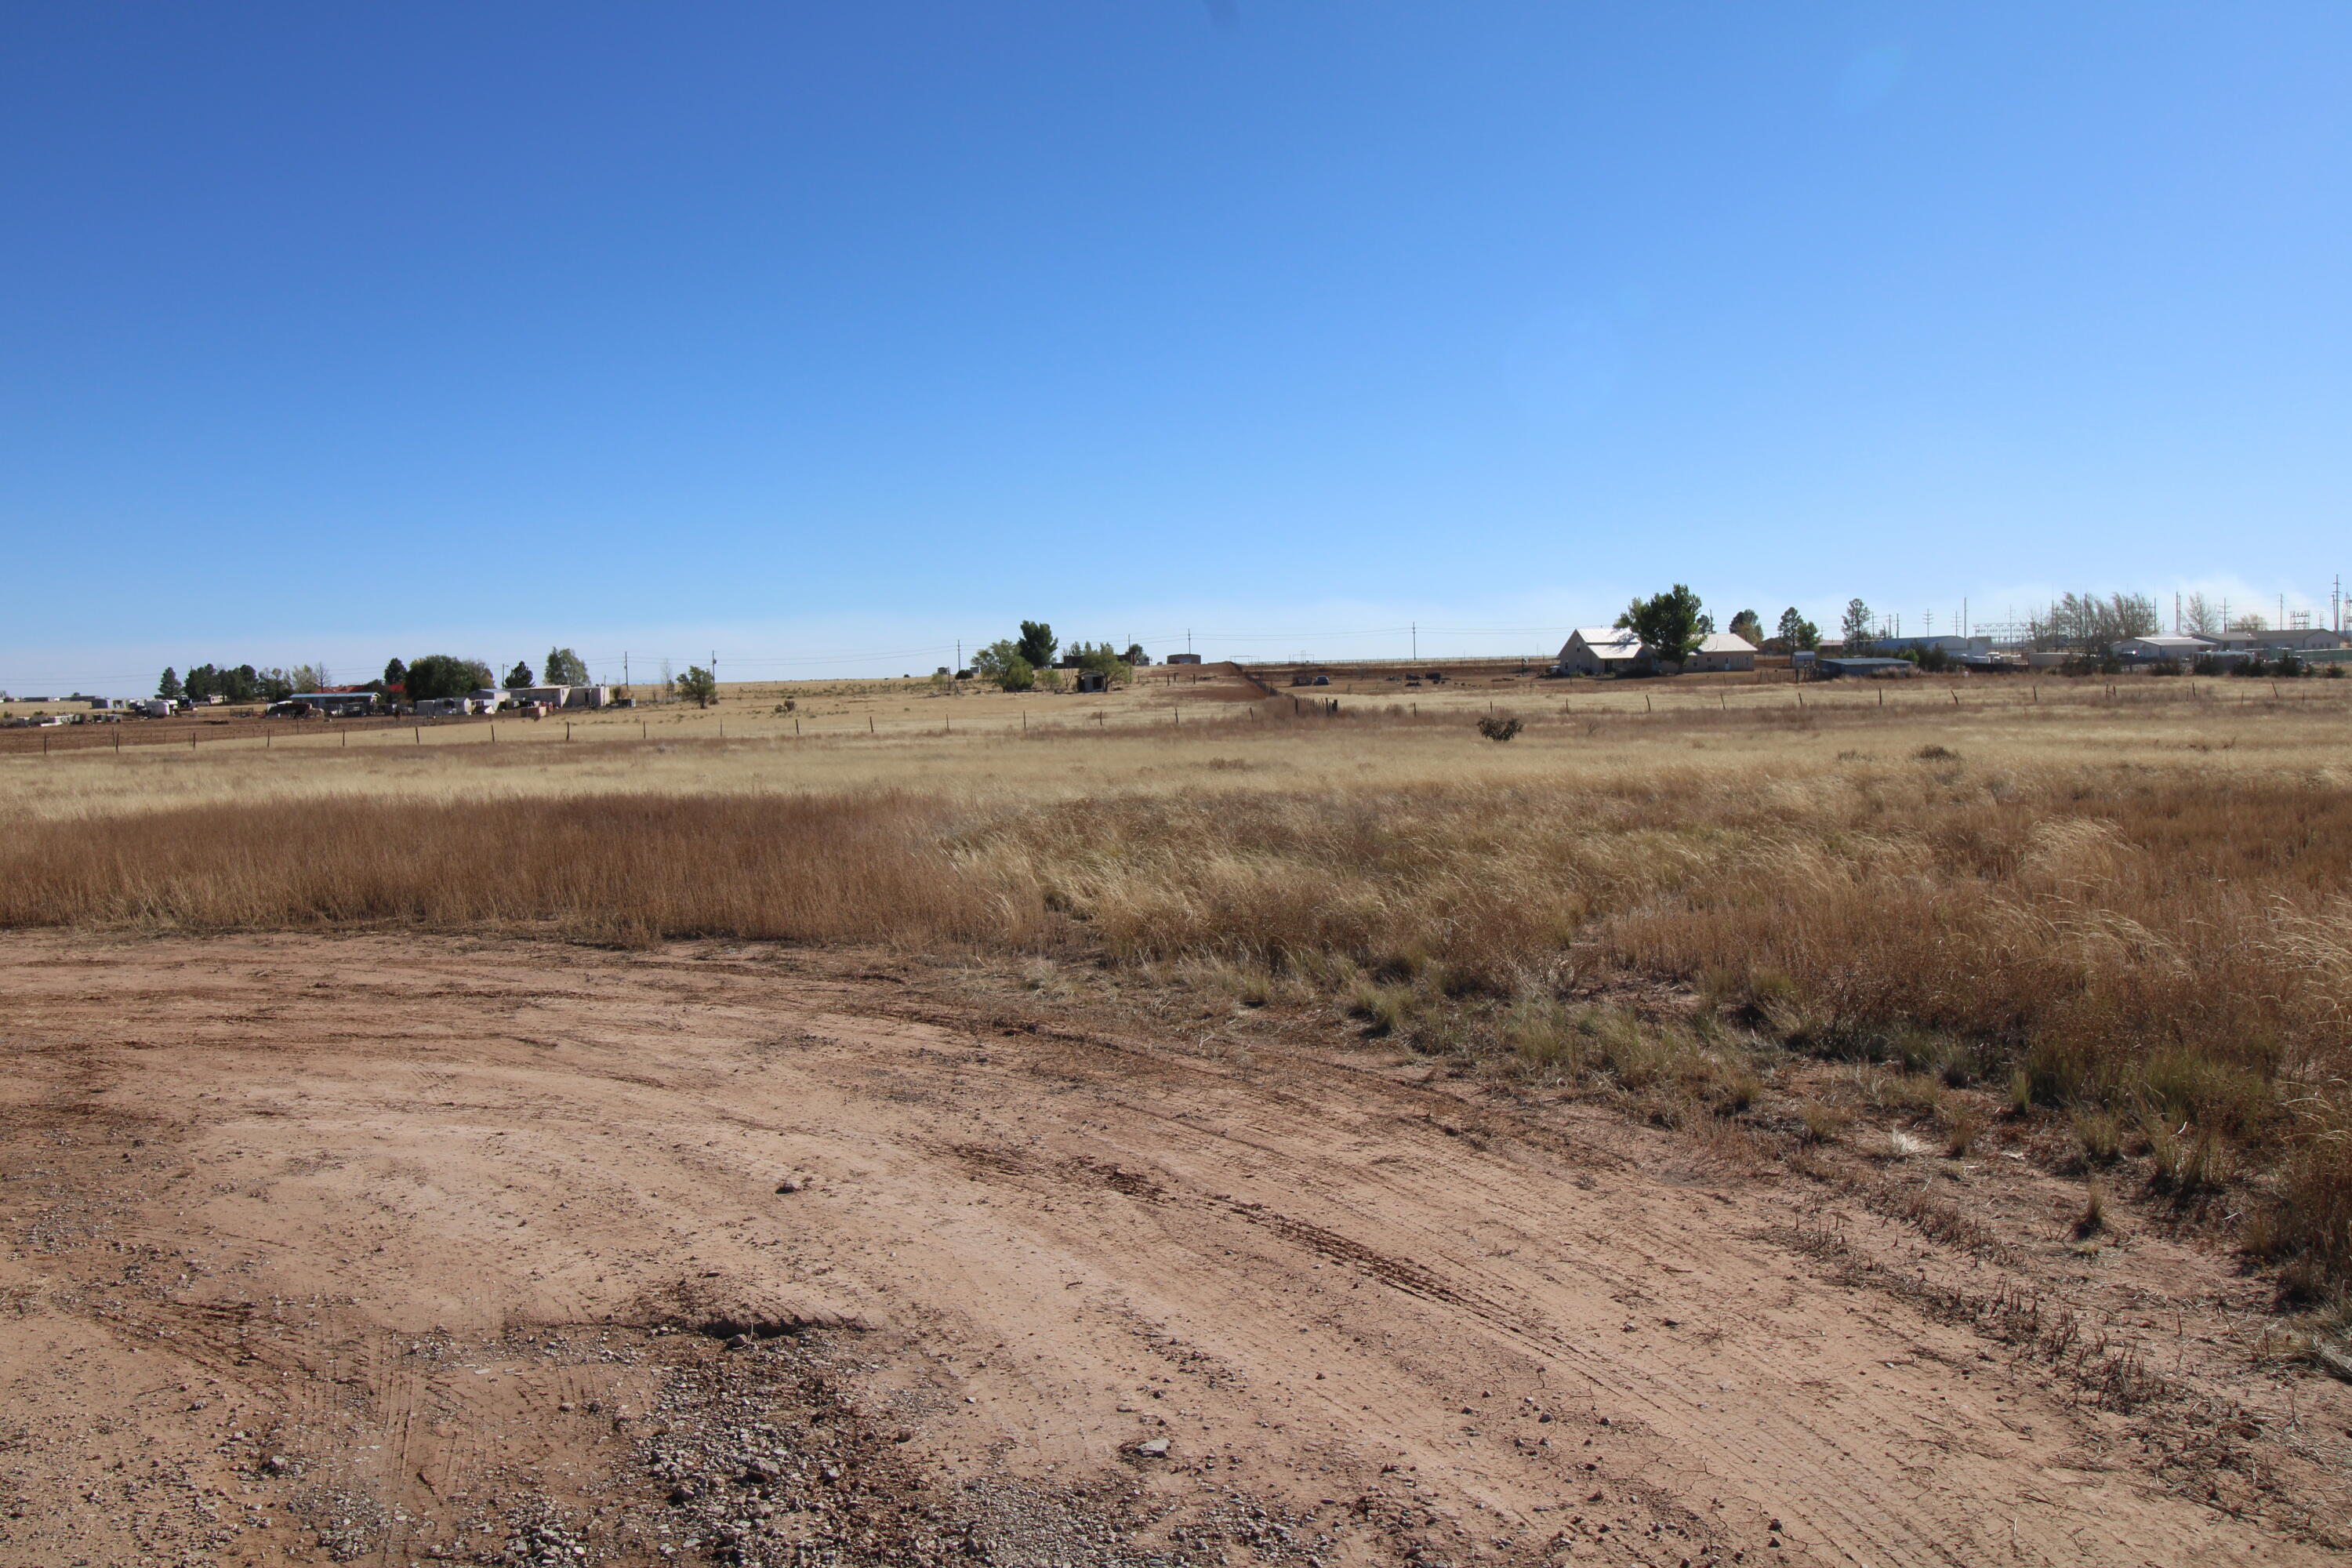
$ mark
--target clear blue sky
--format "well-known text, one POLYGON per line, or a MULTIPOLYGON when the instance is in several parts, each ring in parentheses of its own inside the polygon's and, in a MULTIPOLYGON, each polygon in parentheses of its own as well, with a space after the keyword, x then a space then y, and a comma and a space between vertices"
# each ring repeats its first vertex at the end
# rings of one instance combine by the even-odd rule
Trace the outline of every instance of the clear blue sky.
POLYGON ((345 679, 427 650, 506 660, 566 642, 596 662, 720 654, 722 675, 922 670, 1029 616, 1070 635, 1151 640, 1194 626, 1207 653, 1388 652, 1418 620, 1423 652, 1544 647, 1642 591, 1687 580, 1718 612, 1797 604, 1827 621, 1850 595, 1945 628, 1965 596, 1979 620, 2059 588, 2213 589, 2325 606, 2352 498, 2352 5, 2316 4, 1399 4, 1382 0, 861 0, 856 4, 157 5, 20 0, 0 16, 0 522, 10 581, 0 686, 144 689, 163 662, 324 659, 345 679))

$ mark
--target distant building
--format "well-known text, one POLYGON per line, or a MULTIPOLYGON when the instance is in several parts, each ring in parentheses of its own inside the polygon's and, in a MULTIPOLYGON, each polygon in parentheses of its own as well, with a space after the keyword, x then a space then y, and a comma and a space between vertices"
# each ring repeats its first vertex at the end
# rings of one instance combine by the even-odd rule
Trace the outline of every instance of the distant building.
POLYGON ((1823 657, 1817 659, 1816 668, 1820 678, 1902 679, 1914 677, 1918 673, 1916 665, 1910 660, 1895 658, 1855 657, 1823 657))
POLYGON ((2168 661, 2186 663, 2213 652, 2212 645, 2199 637, 2186 635, 2155 635, 2119 640, 2110 645, 2109 651, 2113 657, 2126 661, 2145 663, 2168 661))
POLYGON ((1696 671, 1745 671, 1755 669, 1759 649, 1741 637, 1728 633, 1713 633, 1705 637, 1684 666, 1685 669, 1696 671))
POLYGON ((313 711, 320 712, 331 717, 363 715, 373 711, 376 694, 366 690, 332 691, 295 692, 284 700, 289 704, 304 705, 313 711))
MULTIPOLYGON (((1916 649, 1923 652, 1935 648, 1956 658, 1972 655, 1989 655, 1992 650, 1992 638, 1989 637, 1970 637, 1957 635, 1921 635, 1871 639, 1866 646, 1867 655, 1876 657, 1901 657, 1906 650, 1916 649)), ((1864 650, 1849 649, 1858 654, 1864 650)))
POLYGON ((1098 693, 1108 691, 1108 675, 1099 669, 1080 669, 1076 675, 1076 689, 1079 693, 1098 693))
POLYGON ((1574 629, 1560 649, 1559 666, 1565 673, 1594 676, 1602 675, 1649 673, 1654 667, 1654 653, 1631 628, 1581 627, 1574 629))
POLYGON ((1164 663, 1170 665, 1199 665, 1203 662, 1202 656, 1192 653, 1171 654, 1166 657, 1164 663))
POLYGON ((2289 648, 2298 651, 2321 651, 2341 648, 2347 646, 2347 639, 2343 634, 2326 628, 2291 628, 2286 630, 2263 634, 2265 647, 2289 648))
POLYGON ((610 687, 597 685, 577 686, 543 686, 509 689, 502 695, 514 704, 542 704, 551 709, 577 708, 601 708, 612 702, 610 687))

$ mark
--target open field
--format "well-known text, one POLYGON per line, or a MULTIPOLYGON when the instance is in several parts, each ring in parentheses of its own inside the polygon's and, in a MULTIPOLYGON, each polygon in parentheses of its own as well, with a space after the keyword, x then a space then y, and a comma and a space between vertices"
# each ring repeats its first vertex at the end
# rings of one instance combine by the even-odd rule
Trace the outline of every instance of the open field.
POLYGON ((5 1550, 74 1547, 100 1561, 247 1560, 508 1561, 535 1521, 574 1532, 596 1561, 792 1560, 821 1541, 853 1561, 1230 1562, 2301 1562, 2352 1543, 2340 1280, 2352 1258, 2352 702, 2344 682, 1958 680, 1873 687, 1510 681, 1304 707, 1217 669, 1199 683, 1086 697, 930 696, 919 681, 730 692, 717 709, 561 721, 0 757, 0 980, 13 1060, 5 1366, 19 1412, 5 1550), (796 1330, 732 1354, 693 1329, 765 1321, 796 1330), (744 1454, 780 1444, 813 1465, 745 1484, 744 1454), (56 1441, 97 1418, 164 1449, 56 1441), (116 1497, 120 1505, 43 1520, 41 1495, 116 1497), (1530 723, 1507 745, 1471 728, 1489 706, 1530 723))

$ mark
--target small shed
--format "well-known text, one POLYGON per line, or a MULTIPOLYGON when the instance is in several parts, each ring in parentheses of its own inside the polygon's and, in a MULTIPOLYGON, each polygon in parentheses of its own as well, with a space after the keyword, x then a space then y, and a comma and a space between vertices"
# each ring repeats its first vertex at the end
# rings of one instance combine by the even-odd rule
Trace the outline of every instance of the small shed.
POLYGON ((1107 673, 1097 669, 1079 669, 1076 678, 1076 690, 1080 693, 1099 693, 1107 691, 1109 686, 1107 673))

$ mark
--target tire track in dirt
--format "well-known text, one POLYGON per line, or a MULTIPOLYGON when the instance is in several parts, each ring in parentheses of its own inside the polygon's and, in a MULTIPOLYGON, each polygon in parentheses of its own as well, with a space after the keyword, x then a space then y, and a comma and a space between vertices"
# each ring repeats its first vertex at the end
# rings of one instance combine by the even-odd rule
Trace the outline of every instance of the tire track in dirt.
MULTIPOLYGON (((630 1369, 668 1324, 859 1320, 873 1390, 903 1389, 904 1453, 950 1487, 982 1479, 1140 1475, 1154 1496, 1217 1483, 1319 1516, 1361 1562, 1402 1559, 1408 1536, 1448 1561, 1550 1559, 1561 1532, 1597 1562, 1763 1552, 1793 1563, 1937 1563, 2000 1557, 2054 1563, 2319 1561, 2323 1549, 2171 1496, 2137 1468, 2120 1417, 2070 1406, 2036 1364, 1759 1237, 1844 1200, 1705 1173, 1666 1134, 1461 1100, 1302 1052, 1208 1060, 1145 1040, 1013 1026, 852 975, 562 951, 557 990, 518 943, 499 962, 409 938, 125 944, 119 984, 60 995, 40 963, 69 938, 0 938, 0 989, 31 998, 0 1161, 56 1174, 0 1184, 15 1236, 49 1238, 0 1272, 0 1286, 114 1337, 121 1357, 168 1357, 237 1406, 236 1429, 299 1434, 307 1470, 278 1491, 372 1501, 371 1562, 446 1545, 480 1495, 546 1497, 589 1518, 616 1453, 614 1422, 576 1407, 644 1400, 651 1373, 630 1369), (152 1249, 180 1271, 104 1291, 117 1242, 152 1249), (328 959, 353 989, 279 993, 268 973, 315 973, 328 959), (1135 1442, 1165 1436, 1170 1458, 1138 1472, 1135 1442), (229 1012, 265 1019, 230 1036, 215 1026, 229 1012)), ((1852 1246, 1894 1269, 1993 1270, 1860 1205, 1845 1205, 1852 1246)), ((216 1479, 224 1493, 257 1487, 251 1442, 216 1479)))

